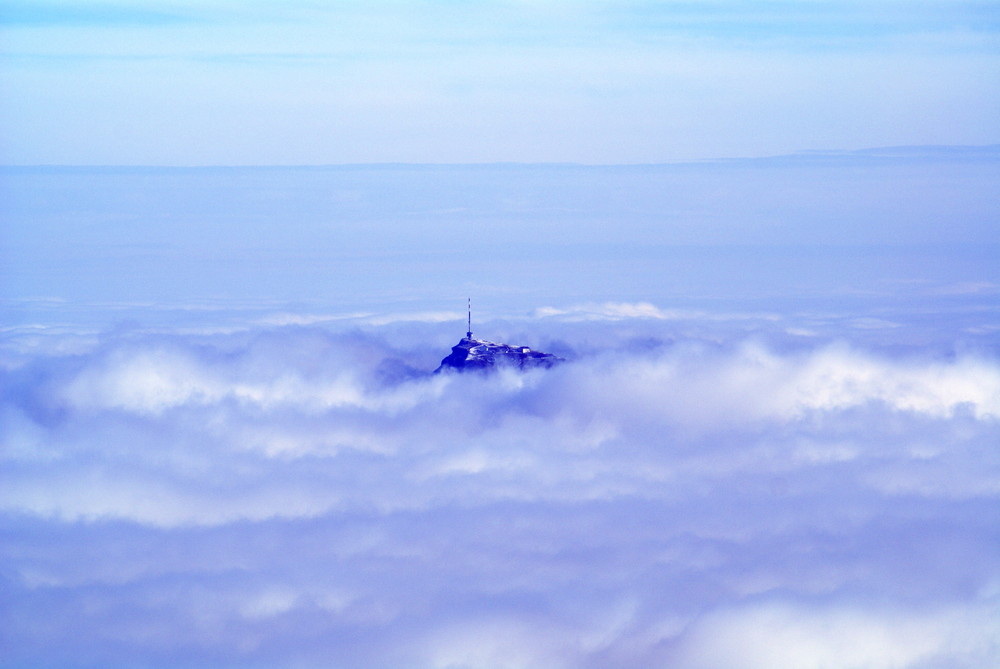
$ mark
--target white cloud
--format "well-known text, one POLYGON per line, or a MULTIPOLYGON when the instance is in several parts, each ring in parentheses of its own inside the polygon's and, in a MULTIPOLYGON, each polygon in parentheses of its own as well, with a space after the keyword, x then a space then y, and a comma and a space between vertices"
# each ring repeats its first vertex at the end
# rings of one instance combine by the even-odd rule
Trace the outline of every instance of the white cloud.
MULTIPOLYGON (((664 319, 681 317, 682 312, 664 311, 652 304, 646 302, 636 303, 607 302, 598 304, 585 304, 567 308, 543 307, 534 310, 534 316, 539 318, 556 316, 571 320, 614 320, 632 318, 664 319)), ((690 316, 695 314, 685 314, 690 316)))
POLYGON ((545 306, 535 309, 532 313, 533 318, 548 318, 570 323, 590 321, 616 321, 632 319, 647 320, 662 320, 696 322, 756 321, 775 322, 782 320, 780 316, 769 312, 712 312, 690 309, 664 309, 647 302, 606 302, 602 303, 585 303, 562 307, 545 306))
MULTIPOLYGON (((788 459, 780 468, 799 463, 835 463, 871 456, 848 435, 811 429, 813 424, 852 424, 847 416, 858 412, 913 424, 969 418, 991 427, 1000 417, 1000 364, 971 354, 950 360, 890 358, 834 344, 784 353, 751 340, 724 348, 691 340, 639 354, 608 352, 584 357, 546 373, 503 373, 490 377, 434 374, 402 366, 403 376, 384 376, 386 364, 400 365, 398 354, 378 341, 351 336, 332 337, 315 330, 290 329, 234 345, 226 335, 195 345, 180 338, 159 337, 104 346, 68 365, 54 357, 45 382, 9 408, 8 458, 29 466, 24 478, 14 476, 3 499, 6 507, 72 519, 108 516, 158 523, 218 523, 241 517, 316 515, 339 505, 372 504, 383 508, 420 507, 428 503, 427 491, 395 494, 435 479, 444 483, 436 495, 463 503, 472 479, 486 498, 575 499, 654 493, 653 488, 724 453, 714 442, 735 430, 750 439, 743 451, 725 454, 729 469, 748 466, 760 434, 800 433, 802 438, 769 443, 788 459), (390 458, 378 488, 314 494, 295 464, 316 459, 315 472, 323 472, 347 453, 390 458), (277 464, 290 478, 236 486, 225 499, 209 504, 216 493, 203 477, 218 457, 261 472, 277 464), (64 485, 54 488, 43 483, 54 473, 31 465, 55 460, 68 467, 64 485), (110 468, 133 468, 136 480, 109 474, 110 468), (631 461, 615 454, 617 448, 631 453, 631 461)), ((941 447, 912 445, 912 456, 936 457, 941 447)), ((979 494, 992 491, 973 475, 964 482, 979 494)))
MULTIPOLYGON (((56 340, 4 375, 0 501, 13 661, 42 656, 61 666, 139 657, 150 666, 209 666, 226 656, 233 666, 624 667, 961 667, 980 669, 996 648, 996 513, 1000 475, 1000 362, 985 354, 919 355, 813 339, 788 347, 743 335, 739 320, 715 321, 732 333, 722 340, 678 336, 674 319, 639 317, 571 323, 545 318, 545 327, 564 328, 577 358, 551 370, 490 375, 429 375, 444 350, 414 342, 418 332, 449 342, 449 328, 411 320, 342 333, 297 325, 216 335, 112 334, 68 354, 56 340), (656 346, 631 346, 635 335, 658 337, 656 346), (590 351, 571 334, 609 345, 590 351)), ((529 335, 539 322, 521 321, 529 335)))
POLYGON ((706 669, 725 666, 734 669, 822 669, 826 667, 889 669, 900 667, 985 667, 1000 649, 1000 628, 995 615, 996 602, 985 602, 962 608, 924 611, 895 611, 876 606, 840 604, 819 606, 781 602, 765 602, 714 613, 698 621, 684 636, 678 655, 671 664, 682 669, 706 669))

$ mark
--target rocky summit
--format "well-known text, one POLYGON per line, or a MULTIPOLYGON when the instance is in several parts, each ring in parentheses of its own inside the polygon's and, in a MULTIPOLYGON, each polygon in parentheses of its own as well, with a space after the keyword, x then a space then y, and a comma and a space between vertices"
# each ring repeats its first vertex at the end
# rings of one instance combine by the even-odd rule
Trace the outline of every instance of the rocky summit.
POLYGON ((565 359, 550 354, 532 350, 528 347, 494 343, 485 340, 473 338, 471 332, 452 348, 452 353, 443 359, 435 373, 451 370, 488 370, 496 368, 509 367, 517 369, 549 368, 565 359))

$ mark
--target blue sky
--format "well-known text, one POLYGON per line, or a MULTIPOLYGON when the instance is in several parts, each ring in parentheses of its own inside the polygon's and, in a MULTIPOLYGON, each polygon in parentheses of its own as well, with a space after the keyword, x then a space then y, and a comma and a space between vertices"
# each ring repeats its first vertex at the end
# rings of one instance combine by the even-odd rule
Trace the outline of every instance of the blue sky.
POLYGON ((1000 19, 995 3, 958 1, 658 2, 575 1, 535 3, 511 2, 7 2, 1 10, 3 55, 0 153, 11 164, 319 164, 369 162, 542 162, 631 163, 782 154, 805 149, 856 149, 876 146, 946 144, 980 145, 1000 142, 1000 19))

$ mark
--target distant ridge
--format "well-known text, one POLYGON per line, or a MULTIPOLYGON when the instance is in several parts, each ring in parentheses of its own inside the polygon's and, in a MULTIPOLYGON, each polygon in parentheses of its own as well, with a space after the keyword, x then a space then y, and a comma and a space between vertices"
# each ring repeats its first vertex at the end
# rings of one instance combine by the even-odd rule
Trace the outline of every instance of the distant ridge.
POLYGON ((494 169, 513 170, 530 168, 585 170, 615 168, 642 168, 699 166, 717 164, 723 165, 732 164, 826 158, 835 160, 853 158, 910 159, 1000 159, 1000 144, 976 145, 907 145, 872 147, 856 149, 807 149, 777 154, 700 158, 643 162, 598 163, 563 161, 523 161, 445 162, 387 162, 242 164, 78 164, 56 163, 12 163, 0 164, 0 169, 121 171, 164 170, 190 171, 207 170, 336 170, 455 169, 494 169))

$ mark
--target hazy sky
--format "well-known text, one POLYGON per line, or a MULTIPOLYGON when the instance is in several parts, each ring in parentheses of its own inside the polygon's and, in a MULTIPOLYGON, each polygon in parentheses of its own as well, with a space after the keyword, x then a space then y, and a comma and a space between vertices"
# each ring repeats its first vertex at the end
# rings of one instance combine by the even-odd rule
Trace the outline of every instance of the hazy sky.
POLYGON ((719 157, 772 155, 806 149, 842 149, 915 144, 987 144, 1000 142, 1000 11, 996 3, 961 0, 816 0, 789 2, 720 0, 680 2, 574 0, 539 3, 511 0, 460 3, 441 0, 352 2, 225 0, 128 1, 8 0, 0 7, 2 62, 0 70, 0 153, 7 164, 318 164, 363 162, 658 162, 719 157))

